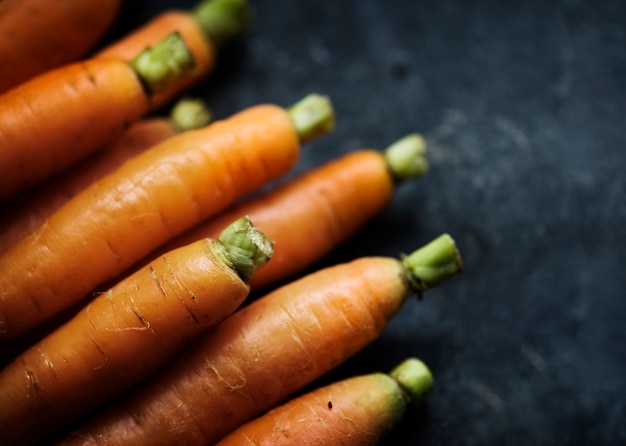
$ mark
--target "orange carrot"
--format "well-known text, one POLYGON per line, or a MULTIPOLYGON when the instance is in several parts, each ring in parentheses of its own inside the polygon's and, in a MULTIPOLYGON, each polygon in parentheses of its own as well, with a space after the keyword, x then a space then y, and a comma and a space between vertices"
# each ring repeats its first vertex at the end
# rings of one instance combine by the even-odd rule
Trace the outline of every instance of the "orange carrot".
POLYGON ((219 441, 216 446, 238 446, 242 445, 257 446, 317 445, 324 446, 375 446, 401 421, 410 405, 416 405, 432 389, 433 381, 431 373, 425 364, 416 358, 409 358, 393 369, 389 374, 377 373, 345 379, 315 390, 294 399, 272 410, 260 417, 240 427, 219 441))
POLYGON ((50 2, 45 0, 2 0, 0 4, 0 94, 43 72, 77 60, 82 57, 91 49, 110 27, 119 12, 121 0, 100 0, 96 2, 87 2, 83 0, 71 0, 50 2))
POLYGON ((0 96, 0 140, 2 144, 0 155, 0 201, 36 184, 82 159, 120 134, 130 123, 150 110, 150 92, 159 90, 183 77, 186 71, 193 66, 193 60, 184 42, 175 32, 159 44, 142 51, 131 63, 112 59, 90 60, 65 66, 48 72, 29 81, 0 96))
POLYGON ((340 243, 351 236, 370 219, 382 212, 392 199, 394 188, 397 183, 425 173, 427 169, 424 140, 420 135, 411 134, 394 143, 382 153, 372 149, 364 149, 350 153, 317 169, 309 171, 261 196, 244 202, 197 226, 165 246, 165 251, 203 237, 215 237, 224 225, 240 216, 249 215, 256 225, 275 242, 275 252, 271 263, 251 280, 252 288, 264 288, 293 276, 324 256, 340 243))
POLYGON ((310 95, 288 109, 272 105, 261 105, 249 108, 227 119, 215 122, 206 127, 177 135, 133 158, 74 197, 49 217, 46 222, 0 257, 0 338, 5 340, 22 334, 83 298, 100 284, 117 276, 162 244, 229 205, 239 197, 251 192, 288 171, 297 161, 301 144, 332 129, 333 113, 331 105, 324 96, 310 95))
POLYGON ((0 372, 0 433, 5 444, 30 444, 59 429, 136 384, 165 363, 196 335, 225 318, 239 306, 249 292, 248 279, 271 258, 272 243, 244 217, 225 228, 218 240, 204 239, 168 253, 131 275, 91 302, 69 321, 22 354, 0 372))
POLYGON ((153 107, 158 107, 168 100, 202 80, 213 70, 216 60, 218 48, 226 42, 242 34, 249 25, 251 16, 250 7, 247 0, 203 0, 194 8, 188 11, 175 9, 164 11, 142 26, 96 53, 93 57, 102 58, 120 58, 129 60, 142 48, 148 45, 153 45, 170 32, 177 31, 183 35, 194 57, 196 64, 195 68, 185 80, 156 95, 153 99, 153 107))
POLYGON ((4 253, 17 242, 45 222, 48 216, 58 209, 72 197, 100 178, 114 170, 130 158, 167 139, 182 131, 203 127, 211 120, 210 112, 201 101, 184 97, 173 108, 169 117, 153 117, 136 121, 119 137, 81 162, 24 194, 19 195, 6 205, 0 218, 0 253, 4 253))
POLYGON ((131 445, 212 444, 242 424, 268 410, 292 394, 338 365, 376 339, 409 295, 437 284, 459 271, 461 260, 453 240, 445 234, 401 260, 387 257, 366 257, 317 271, 272 292, 248 305, 202 335, 169 367, 134 394, 105 410, 66 437, 62 445, 131 445))

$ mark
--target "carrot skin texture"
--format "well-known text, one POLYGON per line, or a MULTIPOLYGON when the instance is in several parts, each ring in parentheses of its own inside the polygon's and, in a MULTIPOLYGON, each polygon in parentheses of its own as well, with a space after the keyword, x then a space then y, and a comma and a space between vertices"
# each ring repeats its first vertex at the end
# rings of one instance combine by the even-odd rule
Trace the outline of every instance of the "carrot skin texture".
POLYGON ((204 239, 165 254, 128 277, 89 303, 73 318, 20 356, 0 372, 0 430, 3 440, 23 444, 42 439, 43 435, 63 427, 136 384, 166 362, 195 336, 230 315, 248 295, 249 287, 231 264, 227 264, 215 251, 221 244, 215 240, 204 239))
POLYGON ((256 225, 276 243, 272 261, 252 278, 251 286, 258 289, 265 288, 291 277, 322 257, 343 241, 347 239, 369 220, 384 210, 392 198, 395 186, 382 153, 372 149, 363 149, 350 153, 279 186, 265 195, 234 206, 215 217, 195 227, 165 246, 164 251, 202 237, 215 237, 224 225, 242 215, 249 215, 256 225))
POLYGON ((127 63, 117 60, 90 60, 65 66, 48 72, 0 96, 0 138, 3 153, 0 157, 0 199, 5 199, 41 181, 52 173, 62 170, 121 133, 133 121, 140 117, 148 109, 149 99, 138 77, 127 63))
POLYGON ((406 411, 407 403, 400 386, 394 379, 382 372, 343 380, 315 390, 274 409, 237 429, 218 442, 215 446, 233 446, 237 445, 264 446, 298 445, 317 446, 375 446, 400 420, 406 411))
POLYGON ((116 42, 109 45, 95 54, 93 58, 130 60, 146 46, 154 45, 171 32, 179 30, 193 55, 196 65, 192 71, 184 79, 160 92, 154 93, 151 103, 153 109, 159 108, 182 92, 188 89, 208 75, 214 67, 216 62, 216 48, 201 28, 199 24, 189 12, 176 10, 170 10, 159 15, 116 42))
POLYGON ((285 109, 268 104, 251 107, 225 120, 217 121, 202 129, 188 131, 169 139, 132 159, 76 196, 53 214, 44 225, 22 240, 0 258, 0 339, 8 339, 19 335, 83 298, 100 284, 117 276, 163 243, 226 207, 239 197, 251 192, 288 171, 298 160, 300 145, 298 136, 285 109))
POLYGON ((184 356, 131 398, 96 417, 62 441, 62 445, 133 444, 211 444, 243 423, 266 411, 288 396, 335 367, 377 338, 411 292, 401 261, 392 258, 370 257, 320 270, 282 287, 243 308, 198 338, 184 356))
POLYGON ((46 71, 77 60, 85 55, 105 33, 118 14, 122 0, 100 0, 96 2, 86 2, 82 0, 57 1, 43 0, 5 0, 0 3, 0 78, 0 94, 46 71))
POLYGON ((130 62, 111 59, 93 59, 64 66, 40 75, 0 96, 0 141, 2 145, 0 152, 0 201, 23 191, 79 161, 116 137, 135 120, 150 110, 150 94, 180 80, 194 65, 193 58, 180 33, 173 32, 156 45, 144 49, 130 62))
POLYGON ((105 148, 94 153, 75 166, 38 186, 34 189, 16 197, 9 203, 5 209, 4 215, 0 217, 0 253, 4 253, 12 246, 45 222, 46 218, 77 194, 98 179, 111 172, 125 161, 147 149, 175 135, 177 131, 169 119, 156 117, 134 122, 124 133, 105 148))

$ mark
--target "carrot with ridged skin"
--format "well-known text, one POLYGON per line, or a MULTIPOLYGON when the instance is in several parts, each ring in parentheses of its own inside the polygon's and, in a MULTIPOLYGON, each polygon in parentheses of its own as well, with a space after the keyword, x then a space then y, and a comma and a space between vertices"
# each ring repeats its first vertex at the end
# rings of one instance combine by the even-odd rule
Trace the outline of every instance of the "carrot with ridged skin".
POLYGON ((120 58, 128 60, 140 49, 147 45, 151 45, 163 38, 168 33, 176 30, 183 35, 194 56, 196 67, 184 81, 157 95, 153 99, 153 107, 158 107, 178 94, 196 84, 207 76, 213 69, 216 62, 218 49, 226 42, 241 35, 249 26, 251 18, 250 6, 247 0, 204 0, 191 10, 183 10, 173 9, 162 12, 151 20, 95 54, 95 58, 120 58))
POLYGON ((375 446, 401 421, 410 406, 417 405, 432 388, 433 384, 432 374, 426 365, 416 358, 409 358, 398 365, 388 374, 376 373, 344 379, 315 390, 293 399, 238 428, 218 442, 215 446, 285 446, 289 445, 328 446, 375 446))
POLYGON ((0 94, 24 82, 37 75, 65 64, 73 62, 84 56, 97 42, 109 28, 119 12, 121 0, 100 0, 96 2, 87 2, 83 0, 65 0, 61 1, 41 0, 2 0, 0 4, 0 94))
POLYGON ((49 217, 46 222, 0 257, 0 340, 10 339, 24 333, 82 299, 99 285, 114 278, 143 258, 156 248, 194 225, 229 206, 238 198, 257 189, 287 172, 298 160, 301 143, 332 130, 334 114, 329 99, 318 95, 309 95, 288 109, 269 104, 255 106, 202 128, 177 135, 133 158, 74 197, 49 217))
MULTIPOLYGON (((198 127, 212 119, 210 112, 202 101, 184 97, 171 109, 170 118, 153 117, 138 121, 132 125, 123 135, 107 147, 93 154, 87 159, 68 170, 45 182, 34 190, 20 195, 5 206, 0 215, 0 254, 4 253, 21 239, 36 229, 55 211, 80 191, 117 167, 130 158, 158 143, 182 131, 198 127)), ((33 339, 38 339, 53 327, 58 325, 59 318, 28 336, 13 342, 0 344, 0 368, 25 348, 31 344, 33 339)), ((214 237, 220 235, 218 230, 214 237)), ((223 222, 225 226, 230 222, 223 222)))
POLYGON ((265 288, 288 279, 323 257, 339 244, 351 236, 370 219, 382 212, 392 199, 395 187, 398 183, 424 174, 428 167, 425 155, 425 142, 421 135, 411 134, 400 139, 382 152, 372 149, 362 149, 349 153, 314 170, 310 170, 264 194, 236 205, 217 216, 195 227, 165 246, 164 251, 202 237, 215 237, 226 223, 240 216, 249 215, 256 225, 275 242, 275 251, 271 262, 251 280, 251 286, 256 289, 265 288))
POLYGON ((202 127, 208 124, 212 118, 209 109, 198 99, 183 98, 172 109, 169 117, 151 117, 134 122, 122 135, 78 164, 39 185, 35 189, 19 195, 6 205, 0 218, 0 253, 4 253, 12 246, 45 222, 46 218, 59 208, 72 197, 103 176, 111 172, 132 157, 169 138, 180 132, 202 127))
POLYGON ((194 64, 191 54, 178 33, 173 33, 158 44, 142 51, 130 62, 112 59, 93 59, 64 66, 41 75, 19 86, 0 96, 0 200, 8 198, 38 183, 84 158, 119 135, 134 121, 149 111, 152 92, 157 91, 180 80, 194 64))
POLYGON ((88 304, 70 320, 23 353, 0 372, 0 436, 8 444, 30 444, 76 420, 144 379, 176 354, 195 336, 233 313, 249 293, 248 279, 270 259, 272 251, 272 243, 244 217, 226 226, 218 239, 203 239, 165 254, 126 278, 88 304))
POLYGON ((108 408, 68 435, 60 445, 199 445, 212 444, 242 424, 263 413, 338 365, 375 340, 411 294, 422 291, 457 273, 461 267, 460 255, 451 237, 445 234, 400 260, 389 257, 366 257, 320 270, 284 286, 251 303, 202 335, 171 365, 136 393, 108 408))

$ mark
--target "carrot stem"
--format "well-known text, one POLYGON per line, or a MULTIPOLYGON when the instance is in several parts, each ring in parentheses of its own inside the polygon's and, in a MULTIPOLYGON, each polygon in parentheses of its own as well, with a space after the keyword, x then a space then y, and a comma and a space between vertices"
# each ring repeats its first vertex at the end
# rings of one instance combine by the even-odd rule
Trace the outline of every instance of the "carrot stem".
POLYGON ((420 176, 427 172, 429 165, 426 156, 426 145, 424 137, 417 133, 413 133, 406 136, 397 141, 385 149, 384 154, 387 163, 392 176, 396 182, 400 182, 412 178, 420 176))
POLYGON ((233 267, 240 277, 247 283, 255 271, 267 263, 271 257, 273 252, 273 242, 254 226, 248 217, 245 216, 238 219, 225 228, 221 233, 218 239, 218 243, 213 244, 213 252, 228 265, 233 267))
POLYGON ((172 108, 170 112, 170 119, 175 128, 180 132, 203 127, 209 124, 213 119, 213 115, 211 111, 201 99, 185 97, 179 100, 172 108))
POLYGON ((197 5, 192 11, 192 15, 196 18, 200 26, 212 42, 218 47, 222 45, 227 41, 237 37, 243 33, 250 25, 252 15, 249 4, 246 0, 205 0, 197 5))
POLYGON ((402 259, 402 263, 407 272, 408 277, 414 290, 421 294, 425 290, 440 283, 450 277, 461 271, 463 267, 461 256, 452 237, 447 234, 443 234, 432 241, 402 259))
POLYGON ((308 142, 333 130, 335 125, 335 114, 331 102, 327 96, 312 93, 306 96, 288 108, 287 111, 298 134, 302 143, 308 142))
POLYGON ((428 367, 420 360, 416 358, 408 358, 395 367, 388 375, 395 379, 404 391, 407 403, 412 404, 418 404, 432 389, 434 382, 432 375, 428 367))
POLYGON ((195 61, 189 48, 180 33, 176 31, 167 36, 157 44, 146 48, 139 53, 135 58, 131 60, 130 64, 142 81, 149 92, 154 93, 164 89, 189 73, 195 66, 195 61))

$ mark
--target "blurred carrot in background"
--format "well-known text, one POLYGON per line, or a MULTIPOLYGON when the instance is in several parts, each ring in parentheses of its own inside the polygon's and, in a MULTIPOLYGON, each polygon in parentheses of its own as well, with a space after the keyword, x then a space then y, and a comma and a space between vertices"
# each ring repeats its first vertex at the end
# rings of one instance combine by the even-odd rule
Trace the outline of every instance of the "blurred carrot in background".
POLYGON ((0 94, 5 92, 39 74, 82 58, 103 36, 113 23, 119 11, 123 0, 100 0, 96 1, 74 0, 2 0, 0 4, 0 94))

